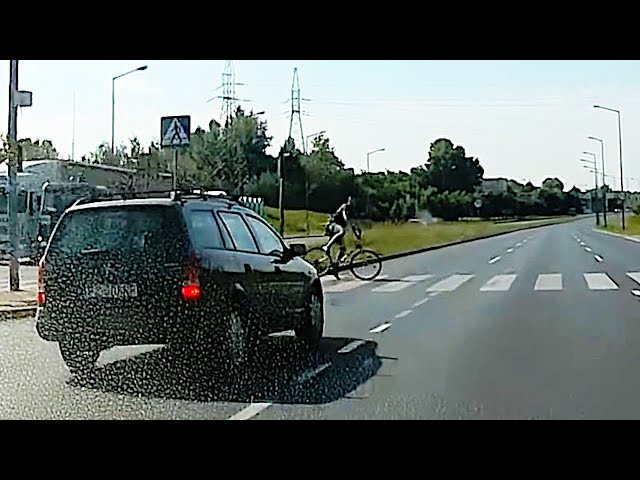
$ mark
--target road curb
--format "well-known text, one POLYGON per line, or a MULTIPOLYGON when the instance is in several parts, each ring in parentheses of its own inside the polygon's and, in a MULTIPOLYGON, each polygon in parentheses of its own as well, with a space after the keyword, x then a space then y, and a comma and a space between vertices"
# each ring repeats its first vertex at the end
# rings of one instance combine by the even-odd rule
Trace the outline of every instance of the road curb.
MULTIPOLYGON (((565 221, 553 222, 541 225, 527 226, 504 232, 499 232, 487 235, 457 241, 444 244, 426 247, 416 250, 383 256, 379 256, 382 262, 406 257, 449 247, 468 243, 476 241, 505 235, 531 229, 540 228, 572 222, 584 219, 584 216, 580 216, 576 218, 570 219, 565 221)), ((345 265, 337 268, 339 272, 350 270, 350 265, 345 265)), ((355 263, 354 266, 360 265, 362 263, 355 263)))
POLYGON ((640 239, 632 237, 626 235, 618 234, 613 232, 609 232, 604 230, 594 228, 593 231, 596 232, 616 237, 624 239, 638 243, 640 243, 640 239))
POLYGON ((37 306, 26 306, 24 307, 6 307, 0 308, 0 321, 14 320, 17 319, 32 318, 36 316, 37 306))
POLYGON ((291 240, 301 239, 318 238, 322 238, 326 235, 318 234, 314 234, 316 235, 308 235, 296 236, 286 237, 282 238, 286 241, 291 240))

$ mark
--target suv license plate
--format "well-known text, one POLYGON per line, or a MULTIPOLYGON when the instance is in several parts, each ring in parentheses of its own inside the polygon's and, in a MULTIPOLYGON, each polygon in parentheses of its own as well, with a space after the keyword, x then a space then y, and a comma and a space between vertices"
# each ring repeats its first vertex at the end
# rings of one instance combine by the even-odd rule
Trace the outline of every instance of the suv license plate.
POLYGON ((86 288, 86 296, 89 298, 108 298, 121 299, 134 298, 138 296, 137 284, 122 284, 116 285, 101 284, 97 285, 93 285, 86 288))

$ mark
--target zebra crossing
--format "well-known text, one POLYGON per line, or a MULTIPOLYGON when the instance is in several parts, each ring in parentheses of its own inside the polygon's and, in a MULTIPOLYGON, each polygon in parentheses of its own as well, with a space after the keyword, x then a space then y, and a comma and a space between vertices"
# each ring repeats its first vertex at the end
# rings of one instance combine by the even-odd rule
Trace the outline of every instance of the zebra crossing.
MULTIPOLYGON (((567 276, 560 273, 555 272, 529 275, 519 275, 515 273, 492 275, 485 278, 471 273, 463 274, 458 273, 445 275, 427 274, 415 274, 400 278, 389 278, 389 275, 382 275, 373 281, 363 282, 356 279, 328 282, 323 281, 325 293, 344 293, 355 289, 374 286, 369 292, 382 295, 400 292, 406 289, 419 287, 428 293, 436 294, 453 292, 465 286, 483 292, 507 292, 519 282, 526 282, 535 292, 556 291, 563 291, 567 286, 567 279, 571 279, 571 286, 575 286, 575 281, 579 282, 581 288, 590 291, 612 291, 619 290, 625 279, 602 272, 584 273, 567 276)), ((635 284, 640 285, 640 272, 625 272, 625 277, 632 280, 635 284)))

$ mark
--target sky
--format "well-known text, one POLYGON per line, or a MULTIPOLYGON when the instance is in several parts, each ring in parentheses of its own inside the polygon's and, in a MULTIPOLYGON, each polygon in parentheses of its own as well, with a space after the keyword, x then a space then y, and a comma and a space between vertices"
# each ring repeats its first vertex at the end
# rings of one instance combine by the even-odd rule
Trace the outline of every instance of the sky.
MULTIPOLYGON (((600 169, 600 145, 586 137, 593 136, 604 139, 607 181, 620 188, 617 114, 592 108, 598 104, 621 110, 625 188, 640 189, 640 97, 640 61, 417 61, 303 60, 233 61, 238 102, 245 110, 262 111, 272 138, 271 154, 275 154, 288 135, 291 112, 291 92, 294 67, 298 68, 302 102, 302 128, 305 136, 324 130, 337 154, 348 167, 365 170, 367 153, 384 147, 385 151, 371 155, 371 171, 404 170, 426 163, 430 143, 443 136, 464 147, 468 155, 479 159, 487 178, 506 177, 539 185, 546 177, 558 177, 569 187, 592 188, 595 177, 579 162, 583 151, 595 152, 600 169)), ((136 135, 145 147, 160 136, 160 117, 175 115, 191 115, 192 131, 198 126, 206 127, 211 119, 220 120, 222 103, 220 99, 208 100, 220 94, 225 60, 166 61, 162 60, 91 61, 23 60, 19 68, 19 89, 33 91, 33 106, 21 108, 18 117, 18 138, 50 139, 64 158, 71 157, 73 139, 76 160, 111 138, 111 78, 143 65, 149 68, 115 80, 115 144, 126 143, 136 135)), ((0 61, 0 89, 8 92, 9 61, 0 61)), ((0 95, 0 113, 8 113, 8 94, 0 95)), ((6 133, 7 121, 0 123, 0 133, 6 133)))

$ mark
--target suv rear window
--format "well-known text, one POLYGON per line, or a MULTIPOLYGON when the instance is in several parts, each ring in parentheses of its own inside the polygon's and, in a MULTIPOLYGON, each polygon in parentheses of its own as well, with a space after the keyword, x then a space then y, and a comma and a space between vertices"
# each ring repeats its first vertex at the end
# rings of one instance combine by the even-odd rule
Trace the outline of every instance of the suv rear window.
POLYGON ((189 221, 192 237, 195 244, 199 247, 207 249, 225 249, 220 231, 214 216, 213 211, 209 210, 194 210, 189 213, 189 221))
POLYGON ((180 255, 184 241, 183 230, 180 213, 171 207, 157 206, 98 208, 72 212, 66 215, 57 229, 51 241, 50 250, 56 254, 74 256, 85 250, 117 251, 126 254, 143 254, 175 258, 180 255))

